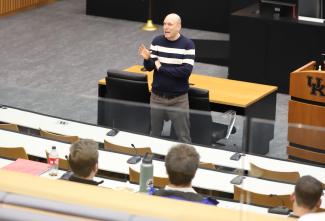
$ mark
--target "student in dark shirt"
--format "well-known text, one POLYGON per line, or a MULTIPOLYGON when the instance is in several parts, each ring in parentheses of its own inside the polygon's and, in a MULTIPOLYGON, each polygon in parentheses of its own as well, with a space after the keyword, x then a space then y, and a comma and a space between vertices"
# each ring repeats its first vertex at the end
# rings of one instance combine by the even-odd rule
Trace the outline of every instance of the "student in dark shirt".
POLYGON ((97 185, 101 183, 93 180, 94 176, 95 176, 98 170, 98 143, 92 140, 88 139, 81 139, 71 145, 70 150, 70 154, 68 160, 70 168, 73 172, 68 172, 61 177, 61 179, 82 183, 94 185, 97 185))
POLYGON ((195 47, 193 42, 180 33, 181 27, 181 18, 176 14, 170 14, 165 17, 163 26, 164 34, 154 38, 152 42, 149 51, 143 44, 139 48, 139 55, 143 57, 144 61, 144 67, 149 71, 154 70, 151 98, 150 97, 151 113, 151 135, 159 137, 161 134, 163 127, 164 119, 170 119, 174 128, 176 134, 179 141, 186 143, 191 143, 189 116, 189 104, 188 100, 189 80, 194 64, 195 52, 195 47), (175 108, 180 110, 174 110, 175 108))
POLYGON ((321 197, 323 193, 323 190, 322 183, 313 177, 311 176, 303 176, 298 180, 296 184, 294 193, 293 194, 292 192, 291 199, 293 203, 293 212, 294 213, 290 214, 290 217, 298 218, 304 215, 309 213, 313 213, 317 211, 321 204, 321 197))
POLYGON ((169 179, 169 184, 163 189, 157 190, 153 192, 153 195, 161 196, 176 199, 189 201, 202 203, 212 205, 217 205, 219 202, 211 198, 206 198, 197 193, 192 187, 191 182, 195 175, 197 169, 199 165, 199 159, 200 157, 194 147, 184 144, 180 144, 171 148, 167 155, 165 159, 165 164, 169 179))

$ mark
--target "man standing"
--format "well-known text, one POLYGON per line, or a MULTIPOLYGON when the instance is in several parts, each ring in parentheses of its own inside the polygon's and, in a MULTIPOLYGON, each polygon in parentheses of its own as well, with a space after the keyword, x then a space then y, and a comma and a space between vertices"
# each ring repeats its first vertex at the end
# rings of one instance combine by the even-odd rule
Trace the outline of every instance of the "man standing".
POLYGON ((181 26, 181 18, 176 14, 170 14, 165 17, 163 27, 164 34, 155 37, 150 46, 150 52, 143 44, 139 48, 139 55, 143 57, 144 61, 144 67, 149 71, 154 70, 151 98, 150 97, 151 113, 151 136, 161 136, 163 125, 165 119, 170 119, 174 128, 178 140, 185 143, 191 143, 189 116, 189 104, 188 100, 189 78, 193 68, 195 55, 195 48, 194 44, 191 40, 180 34, 181 26))

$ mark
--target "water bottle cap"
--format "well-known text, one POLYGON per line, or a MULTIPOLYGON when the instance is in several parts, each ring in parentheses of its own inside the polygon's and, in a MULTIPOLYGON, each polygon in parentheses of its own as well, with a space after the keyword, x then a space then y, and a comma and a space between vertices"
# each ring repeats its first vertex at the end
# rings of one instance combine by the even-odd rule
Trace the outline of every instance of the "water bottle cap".
POLYGON ((152 164, 152 158, 143 158, 142 163, 148 164, 152 164))
POLYGON ((154 154, 150 153, 147 152, 143 158, 142 163, 148 164, 152 164, 153 155, 154 154))

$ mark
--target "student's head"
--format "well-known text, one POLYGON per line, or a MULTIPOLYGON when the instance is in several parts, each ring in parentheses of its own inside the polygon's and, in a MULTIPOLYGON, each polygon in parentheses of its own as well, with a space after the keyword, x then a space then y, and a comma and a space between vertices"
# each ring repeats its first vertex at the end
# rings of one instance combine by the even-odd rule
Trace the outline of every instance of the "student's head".
POLYGON ((183 187, 191 185, 191 182, 194 177, 199 164, 200 157, 195 148, 189 145, 184 144, 180 144, 171 148, 168 153, 165 159, 165 163, 166 169, 169 177, 169 181, 172 185, 183 187))
POLYGON ((181 25, 181 20, 180 16, 174 13, 170 14, 168 14, 165 18, 163 23, 164 37, 171 41, 177 40, 180 35, 181 25))
POLYGON ((71 169, 76 176, 84 178, 91 178, 96 174, 98 167, 98 146, 97 142, 94 141, 89 139, 80 139, 80 140, 73 143, 70 148, 69 163, 71 169))
MULTIPOLYGON (((295 207, 298 211, 299 208, 304 210, 308 212, 308 211, 313 212, 318 208, 319 208, 321 203, 321 199, 320 199, 323 192, 323 188, 322 183, 313 177, 311 176, 303 176, 298 180, 296 184, 294 193, 292 194, 292 198, 294 211, 295 213, 295 207)), ((304 215, 302 214, 297 214, 300 215, 304 215)))

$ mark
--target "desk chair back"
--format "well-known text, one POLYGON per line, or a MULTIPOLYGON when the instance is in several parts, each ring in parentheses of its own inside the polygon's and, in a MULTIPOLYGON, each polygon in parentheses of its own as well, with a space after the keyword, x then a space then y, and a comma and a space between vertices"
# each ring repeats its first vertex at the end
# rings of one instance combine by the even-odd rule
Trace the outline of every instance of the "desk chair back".
MULTIPOLYGON (((168 178, 162 177, 154 177, 153 180, 154 186, 157 187, 162 188, 166 186, 169 182, 168 178)), ((129 167, 129 181, 133 183, 139 183, 140 179, 140 173, 136 171, 129 167)))
POLYGON ((58 134, 50 132, 40 129, 40 133, 41 137, 58 141, 68 143, 73 143, 79 140, 79 137, 77 136, 70 136, 58 134))
POLYGON ((0 147, 0 157, 4 157, 10 159, 16 160, 16 159, 20 158, 28 160, 28 156, 24 148, 22 147, 0 147))
POLYGON ((15 132, 19 132, 19 130, 18 126, 14 124, 0 123, 0 129, 3 129, 15 132))
MULTIPOLYGON (((209 91, 204 89, 200 89, 191 87, 188 92, 189 98, 189 105, 191 110, 190 115, 191 130, 191 134, 192 142, 195 143, 209 146, 214 143, 223 138, 228 139, 230 133, 235 133, 234 125, 235 117, 230 120, 229 124, 217 123, 212 121, 211 111, 209 97, 209 91)), ((235 113, 234 111, 227 111, 230 113, 235 113)), ((233 117, 236 114, 232 114, 233 117)))
POLYGON ((211 144, 212 126, 212 119, 210 106, 209 99, 209 91, 207 90, 195 88, 190 88, 188 94, 189 98, 190 114, 191 137, 193 143, 200 144, 208 146, 211 144))
POLYGON ((106 98, 110 98, 105 103, 105 111, 108 115, 105 120, 107 125, 114 128, 144 134, 149 134, 150 130, 150 109, 149 105, 150 97, 148 86, 147 76, 142 74, 137 74, 129 72, 114 70, 108 70, 106 80, 106 98))
POLYGON ((105 140, 104 141, 104 149, 109 151, 119 153, 131 155, 138 155, 143 156, 147 153, 152 153, 151 148, 149 147, 137 147, 135 148, 122 146, 114 144, 111 143, 105 140))
POLYGON ((249 175, 252 176, 256 177, 261 178, 278 181, 282 181, 291 183, 295 184, 300 177, 300 176, 299 172, 287 172, 273 171, 262 168, 252 163, 250 163, 250 168, 249 175))
POLYGON ((261 194, 245 190, 235 185, 234 188, 234 200, 244 203, 250 204, 254 204, 256 205, 269 207, 284 206, 288 208, 292 209, 292 204, 290 200, 290 195, 269 195, 261 194))
POLYGON ((216 166, 213 164, 212 163, 200 162, 199 164, 199 168, 212 170, 216 170, 216 166))

